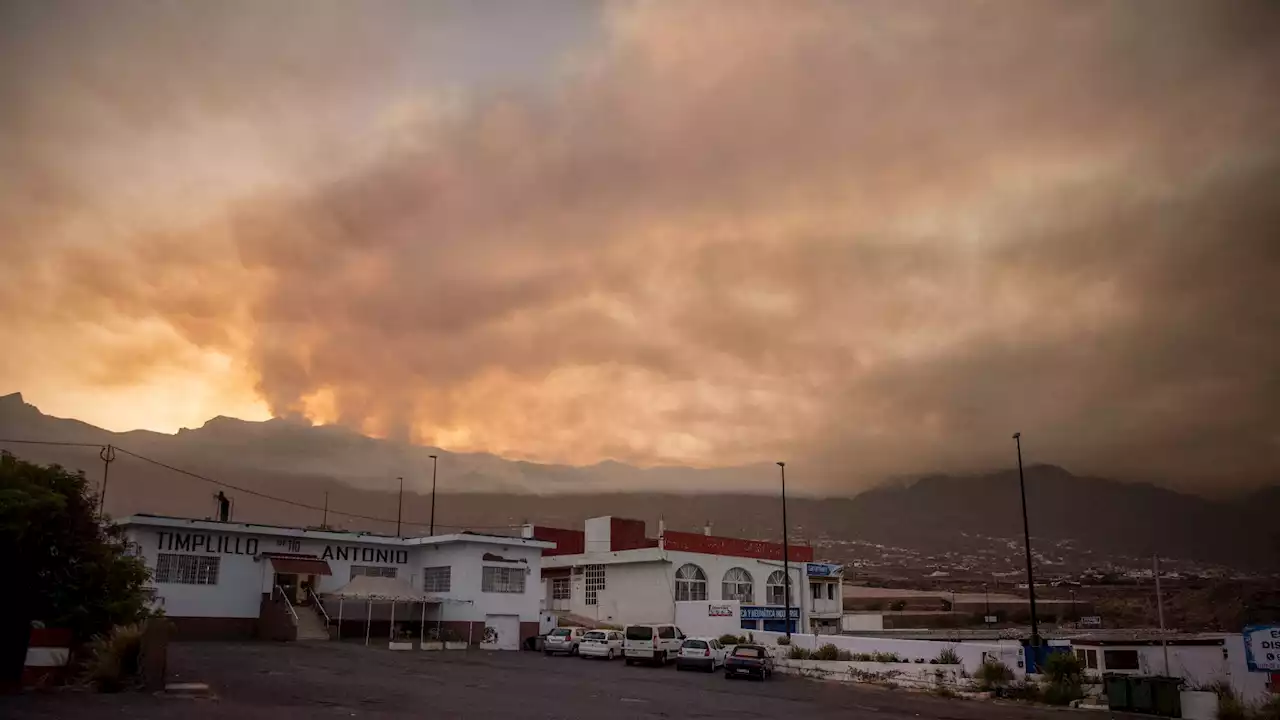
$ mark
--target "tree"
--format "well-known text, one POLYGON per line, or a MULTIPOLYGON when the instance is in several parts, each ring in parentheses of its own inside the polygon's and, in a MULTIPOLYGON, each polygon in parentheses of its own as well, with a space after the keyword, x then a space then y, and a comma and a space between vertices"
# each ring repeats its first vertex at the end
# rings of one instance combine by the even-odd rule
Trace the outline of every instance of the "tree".
POLYGON ((11 680, 15 663, 20 676, 31 620, 41 621, 48 627, 70 628, 74 643, 83 642, 115 625, 136 622, 148 615, 148 603, 143 588, 150 574, 142 561, 126 553, 122 531, 95 513, 96 499, 82 473, 72 473, 59 466, 40 466, 4 453, 0 458, 0 553, 13 561, 5 584, 15 592, 16 611, 0 618, 0 679, 11 680))

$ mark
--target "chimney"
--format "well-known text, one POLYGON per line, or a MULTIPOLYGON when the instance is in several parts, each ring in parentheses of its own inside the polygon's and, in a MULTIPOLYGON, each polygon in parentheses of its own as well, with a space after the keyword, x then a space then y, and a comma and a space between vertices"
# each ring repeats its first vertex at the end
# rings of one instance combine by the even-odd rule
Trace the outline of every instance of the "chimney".
POLYGON ((712 522, 709 520, 707 520, 703 528, 704 536, 712 536, 712 522))
POLYGON ((525 539, 534 539, 534 525, 527 523, 521 526, 521 537, 525 539))
POLYGON ((658 533, 659 549, 665 549, 665 519, 661 515, 658 522, 658 533))
POLYGON ((217 519, 221 522, 228 522, 230 518, 230 499, 226 496, 224 492, 220 490, 215 497, 217 501, 217 519))

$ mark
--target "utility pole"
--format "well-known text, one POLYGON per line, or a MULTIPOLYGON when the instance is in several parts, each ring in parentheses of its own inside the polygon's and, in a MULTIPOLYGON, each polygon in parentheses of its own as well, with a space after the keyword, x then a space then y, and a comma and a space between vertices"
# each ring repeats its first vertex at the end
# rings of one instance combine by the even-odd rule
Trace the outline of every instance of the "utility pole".
POLYGON ((1170 672, 1167 637, 1163 608, 1160 580, 1160 576, 1159 559, 1158 554, 1153 554, 1153 567, 1158 613, 1159 625, 1161 636, 1161 641, 1163 650, 1164 672, 1165 677, 1169 677, 1170 672))
POLYGON ((112 445, 108 444, 100 450, 100 458, 103 462, 103 473, 102 486, 100 496, 99 515, 101 516, 104 511, 108 480, 108 476, 110 463, 114 461, 116 456, 116 451, 112 445))
POLYGON ((785 485, 785 462, 780 461, 776 463, 780 468, 781 486, 784 562, 784 597, 786 638, 791 639, 791 619, 790 615, 791 605, 791 578, 789 570, 789 547, 785 485))
POLYGON ((1016 443, 1023 524, 1024 528, 1024 540, 1032 631, 1031 643, 1035 661, 1038 667, 1040 661, 1039 650, 1041 644, 1039 636, 1031 544, 1030 540, 1024 477, 1020 443, 1020 431, 1013 434, 1016 443))
POLYGON ((430 529, 429 534, 434 537, 434 521, 436 502, 437 459, 439 458, 433 454, 429 456, 433 461, 432 482, 431 509, 430 514, 430 529))
POLYGON ((324 494, 324 503, 322 521, 322 527, 327 528, 327 517, 329 497, 329 493, 327 490, 324 494))
POLYGON ((401 537, 401 518, 403 499, 403 483, 404 485, 403 477, 399 477, 399 497, 397 511, 397 521, 396 531, 397 537, 401 537))

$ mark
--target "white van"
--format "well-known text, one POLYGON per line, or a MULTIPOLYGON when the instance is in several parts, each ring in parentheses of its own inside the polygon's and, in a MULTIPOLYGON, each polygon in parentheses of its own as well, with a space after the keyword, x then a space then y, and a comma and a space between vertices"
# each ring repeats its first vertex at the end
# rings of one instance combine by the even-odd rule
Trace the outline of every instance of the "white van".
POLYGON ((685 637, 678 627, 668 624, 655 624, 651 625, 628 625, 625 630, 624 647, 624 656, 627 666, 639 661, 650 662, 664 665, 670 660, 674 660, 679 656, 680 648, 685 637))

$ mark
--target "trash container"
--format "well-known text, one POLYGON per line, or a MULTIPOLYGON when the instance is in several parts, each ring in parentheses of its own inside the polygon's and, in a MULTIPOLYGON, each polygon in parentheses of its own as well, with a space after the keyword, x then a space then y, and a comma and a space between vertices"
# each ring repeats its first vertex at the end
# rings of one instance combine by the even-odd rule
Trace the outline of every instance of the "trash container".
POLYGON ((1171 677, 1153 677, 1148 679, 1153 690, 1154 712, 1159 716, 1171 718, 1182 718, 1180 689, 1182 682, 1181 678, 1171 677))
POLYGON ((1131 711, 1144 714, 1155 714, 1156 709, 1153 677, 1136 676, 1131 678, 1131 711))
POLYGON ((1108 708, 1114 711, 1131 712, 1133 708, 1130 680, 1128 676, 1116 674, 1104 674, 1104 687, 1108 702, 1108 708))

